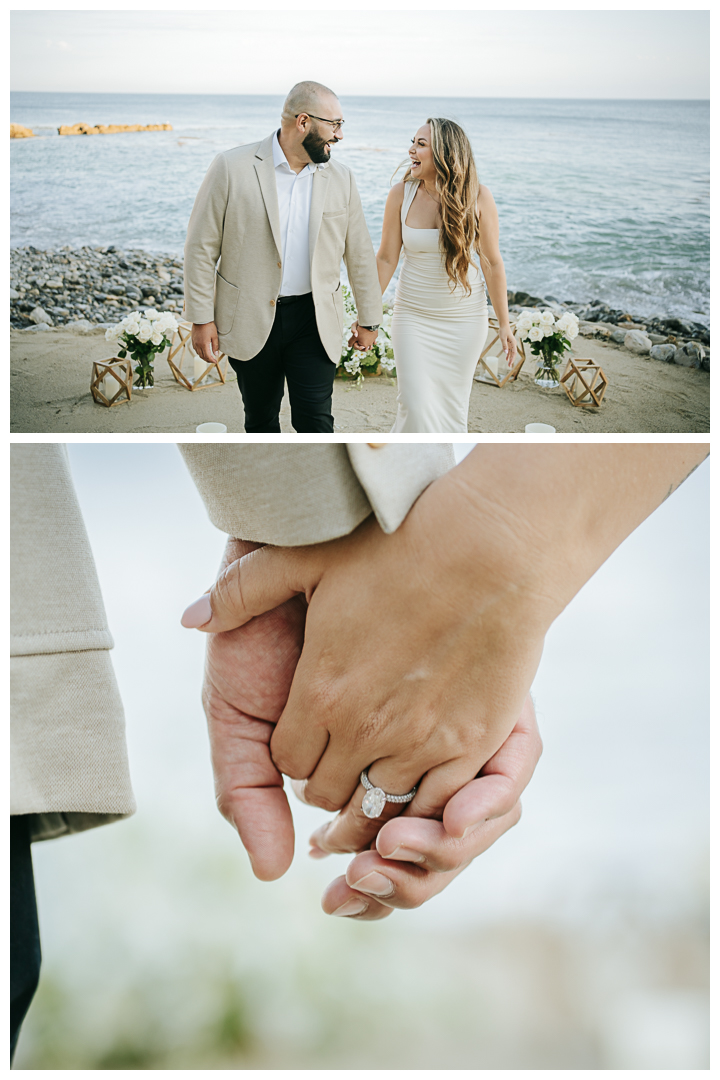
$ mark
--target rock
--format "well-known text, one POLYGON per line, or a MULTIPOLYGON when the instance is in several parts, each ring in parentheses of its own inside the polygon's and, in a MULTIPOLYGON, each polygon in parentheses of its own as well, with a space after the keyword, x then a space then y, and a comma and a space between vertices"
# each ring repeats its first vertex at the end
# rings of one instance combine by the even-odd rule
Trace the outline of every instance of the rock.
POLYGON ((641 331, 637 330, 630 330, 625 334, 624 341, 624 346, 631 351, 641 354, 649 353, 652 347, 652 343, 649 337, 641 331))
POLYGON ((514 294, 514 302, 526 306, 542 306, 546 303, 542 298, 536 297, 523 291, 519 291, 514 294))
POLYGON ((39 323, 33 326, 28 328, 29 331, 43 331, 51 329, 51 324, 42 322, 44 323, 39 323))
POLYGON ((52 319, 41 307, 37 306, 29 313, 28 317, 30 320, 38 325, 44 323, 48 325, 52 325, 52 319))
POLYGON ((45 287, 51 289, 60 289, 64 288, 62 278, 54 278, 52 279, 48 279, 45 283, 45 287))
POLYGON ((702 368, 705 355, 705 351, 702 345, 694 341, 690 341, 675 351, 674 363, 683 366, 702 368))
POLYGON ((23 138, 34 137, 34 132, 30 129, 22 125, 11 123, 10 126, 10 138, 23 138))
POLYGON ((620 344, 624 344, 624 340, 627 332, 626 330, 619 329, 614 331, 611 335, 612 340, 620 344))
POLYGON ((65 329, 72 329, 85 331, 93 328, 93 324, 88 320, 83 318, 76 320, 70 321, 65 325, 65 329))
POLYGON ((647 337, 648 336, 653 344, 654 345, 662 344, 667 343, 667 336, 655 333, 648 333, 647 337))
POLYGON ((58 128, 58 134, 62 136, 71 135, 83 135, 106 134, 145 131, 173 131, 172 125, 168 124, 152 125, 90 125, 82 123, 71 125, 63 125, 58 128))
POLYGON ((668 363, 672 363, 674 359, 676 351, 675 347, 670 344, 655 344, 650 350, 650 354, 651 358, 668 363))
POLYGON ((20 299, 20 293, 11 287, 10 290, 10 297, 11 301, 20 299))

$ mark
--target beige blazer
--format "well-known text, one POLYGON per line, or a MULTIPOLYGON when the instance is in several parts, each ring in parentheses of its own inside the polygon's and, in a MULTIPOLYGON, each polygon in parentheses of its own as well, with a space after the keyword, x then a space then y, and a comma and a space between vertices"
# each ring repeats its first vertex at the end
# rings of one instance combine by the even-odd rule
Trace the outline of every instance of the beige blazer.
MULTIPOLYGON (((216 322, 220 350, 238 360, 253 359, 265 344, 273 323, 282 275, 282 244, 271 135, 261 142, 241 146, 218 155, 211 164, 198 193, 189 222, 185 250, 185 317, 195 323, 216 322)), ((329 357, 338 364, 343 346, 343 300, 340 278, 341 260, 345 261, 361 324, 370 325, 382 322, 382 302, 374 254, 352 171, 333 160, 325 168, 314 171, 309 230, 312 292, 320 338, 329 357)))
MULTIPOLYGON (((11 813, 32 815, 35 841, 81 830, 131 814, 135 807, 129 776, 122 707, 108 652, 112 646, 92 555, 71 478, 65 446, 54 443, 11 445, 11 813)), ((373 511, 386 532, 395 531, 422 490, 455 464, 450 446, 437 444, 392 444, 376 450, 365 444, 193 444, 181 445, 182 453, 215 525, 238 538, 288 545, 319 542, 349 533, 373 511)))
POLYGON ((81 830, 133 813, 135 806, 129 778, 123 710, 108 651, 113 644, 107 623, 93 558, 70 475, 66 447, 56 443, 11 445, 11 814, 32 814, 32 839, 45 839, 81 830))

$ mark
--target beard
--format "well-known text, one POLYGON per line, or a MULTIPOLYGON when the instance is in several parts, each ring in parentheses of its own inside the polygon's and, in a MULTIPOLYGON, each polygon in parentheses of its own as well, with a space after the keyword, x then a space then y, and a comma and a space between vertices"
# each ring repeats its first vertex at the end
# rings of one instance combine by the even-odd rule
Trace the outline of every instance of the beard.
POLYGON ((325 149, 326 142, 334 143, 338 141, 336 138, 332 137, 328 140, 322 138, 316 128, 313 126, 304 139, 302 145, 312 162, 316 164, 325 163, 330 160, 330 151, 325 149))

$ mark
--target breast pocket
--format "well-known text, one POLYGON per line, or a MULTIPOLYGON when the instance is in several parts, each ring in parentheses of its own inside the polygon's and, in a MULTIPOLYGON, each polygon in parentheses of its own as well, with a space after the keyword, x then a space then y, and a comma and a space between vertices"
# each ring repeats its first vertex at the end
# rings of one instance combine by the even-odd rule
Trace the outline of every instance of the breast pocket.
POLYGON ((217 273, 216 278, 215 303, 215 322, 219 334, 224 335, 230 333, 234 323, 239 296, 239 289, 217 273))

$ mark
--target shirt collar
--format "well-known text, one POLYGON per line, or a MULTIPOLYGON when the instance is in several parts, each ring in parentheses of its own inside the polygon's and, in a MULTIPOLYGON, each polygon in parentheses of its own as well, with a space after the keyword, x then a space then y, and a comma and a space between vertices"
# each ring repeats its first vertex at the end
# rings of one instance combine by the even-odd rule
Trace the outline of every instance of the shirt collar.
MULTIPOLYGON (((273 161, 275 169, 276 168, 285 166, 289 171, 293 172, 290 166, 279 142, 278 135, 278 131, 276 131, 273 136, 272 148, 273 152, 273 161)), ((316 164, 311 162, 305 167, 311 173, 318 169, 322 169, 326 168, 327 163, 320 163, 316 164)))

